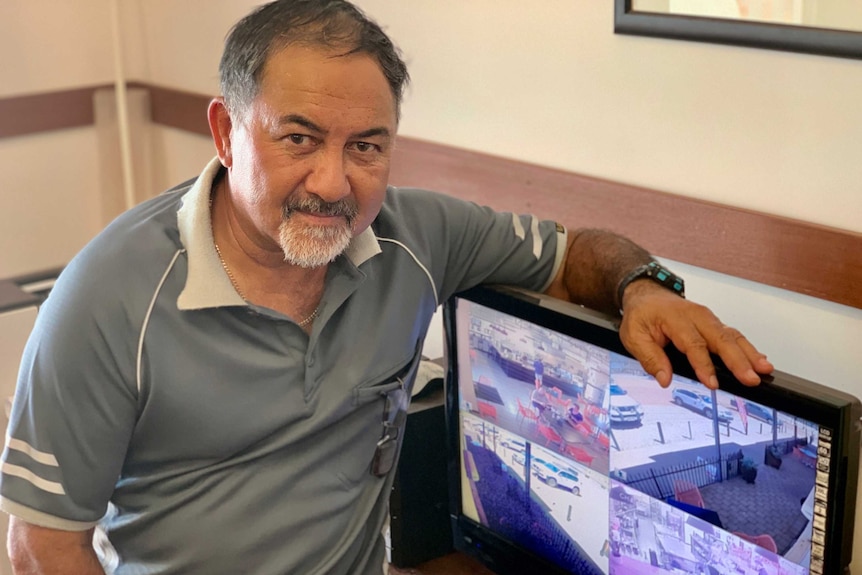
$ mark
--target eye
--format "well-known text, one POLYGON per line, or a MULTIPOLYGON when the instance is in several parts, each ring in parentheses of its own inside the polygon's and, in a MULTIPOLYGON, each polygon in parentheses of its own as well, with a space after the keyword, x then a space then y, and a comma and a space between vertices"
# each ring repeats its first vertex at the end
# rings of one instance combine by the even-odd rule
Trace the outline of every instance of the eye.
POLYGON ((352 148, 358 152, 362 153, 381 152, 381 146, 369 142, 359 141, 351 144, 352 148))
POLYGON ((291 143, 298 146, 307 145, 311 143, 311 137, 304 134, 293 133, 286 136, 286 139, 291 143))

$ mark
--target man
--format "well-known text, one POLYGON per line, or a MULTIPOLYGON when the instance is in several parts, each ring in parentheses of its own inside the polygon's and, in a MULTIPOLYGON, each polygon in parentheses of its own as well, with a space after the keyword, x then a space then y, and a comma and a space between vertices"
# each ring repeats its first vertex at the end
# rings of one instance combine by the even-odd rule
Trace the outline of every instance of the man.
POLYGON ((535 385, 536 389, 540 389, 543 384, 544 364, 541 355, 537 353, 534 360, 534 375, 535 385))
POLYGON ((772 367, 739 333, 722 325, 709 311, 632 271, 651 260, 646 252, 618 236, 596 231, 567 232, 552 223, 505 215, 428 192, 386 189, 406 69, 386 35, 343 0, 283 0, 257 9, 231 31, 220 66, 223 97, 213 100, 207 113, 218 157, 197 179, 133 209, 116 220, 68 265, 42 309, 24 357, 0 477, 1 507, 12 515, 8 549, 17 573, 132 574, 379 574, 384 555, 381 536, 396 450, 383 450, 378 444, 385 431, 397 426, 415 373, 426 328, 437 305, 457 291, 482 282, 514 283, 607 310, 625 310, 621 337, 659 383, 668 386, 672 373, 661 347, 671 341, 688 355, 703 383, 715 385, 709 351, 716 352, 743 382, 753 384, 772 367), (92 549, 97 524, 108 537, 97 537, 98 554, 92 549))
POLYGON ((578 403, 574 402, 568 409, 568 414, 569 420, 576 424, 583 422, 584 418, 580 411, 580 407, 578 403))
POLYGON ((550 404, 552 400, 546 387, 542 386, 538 387, 531 391, 531 404, 537 409, 538 413, 543 414, 550 404))

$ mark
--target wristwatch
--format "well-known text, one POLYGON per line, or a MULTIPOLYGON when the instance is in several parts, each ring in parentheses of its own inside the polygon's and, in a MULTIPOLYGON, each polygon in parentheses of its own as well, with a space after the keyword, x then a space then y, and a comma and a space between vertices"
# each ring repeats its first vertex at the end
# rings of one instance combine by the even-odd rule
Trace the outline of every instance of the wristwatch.
POLYGON ((685 294, 684 280, 654 260, 646 264, 639 266, 633 270, 622 279, 617 288, 617 295, 621 315, 622 313, 622 304, 624 291, 633 281, 644 278, 650 279, 684 298, 685 294))

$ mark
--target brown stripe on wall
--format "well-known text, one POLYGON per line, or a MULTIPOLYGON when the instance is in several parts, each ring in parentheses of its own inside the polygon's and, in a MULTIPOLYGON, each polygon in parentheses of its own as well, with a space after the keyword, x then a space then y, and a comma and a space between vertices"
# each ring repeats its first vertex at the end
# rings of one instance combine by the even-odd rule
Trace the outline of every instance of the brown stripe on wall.
POLYGON ((614 230, 638 242, 654 254, 715 271, 855 307, 862 307, 862 234, 817 225, 806 222, 670 194, 408 138, 399 138, 390 181, 395 185, 407 185, 435 189, 497 209, 552 218, 571 228, 590 227, 614 230))
POLYGON ((94 120, 93 93, 96 89, 110 86, 97 86, 83 87, 51 92, 0 98, 0 138, 4 138, 55 130, 92 125, 94 120))
POLYGON ((139 83, 135 83, 135 87, 146 87, 150 90, 151 112, 152 121, 158 124, 171 127, 201 135, 210 136, 207 118, 207 107, 212 97, 158 86, 139 83))
MULTIPOLYGON (((862 309, 862 234, 680 196, 418 140, 399 137, 390 179, 394 185, 424 187, 497 208, 555 219, 570 227, 597 227, 611 229, 632 238, 657 255, 738 277, 862 309)), ((92 92, 100 86, 53 93, 0 99, 0 138, 93 123, 92 92)), ((150 92, 153 122, 209 137, 205 112, 211 96, 141 83, 130 83, 130 87, 147 88, 150 92)))

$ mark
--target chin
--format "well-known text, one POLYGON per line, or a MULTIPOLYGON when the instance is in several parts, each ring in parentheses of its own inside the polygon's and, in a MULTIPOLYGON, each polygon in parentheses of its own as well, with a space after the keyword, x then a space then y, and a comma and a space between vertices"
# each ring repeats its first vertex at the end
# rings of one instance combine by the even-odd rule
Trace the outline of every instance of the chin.
POLYGON ((353 236, 353 232, 349 226, 326 227, 307 227, 300 229, 285 222, 279 229, 279 242, 283 252, 285 262, 300 267, 308 269, 316 269, 327 265, 333 261, 347 249, 353 236))

